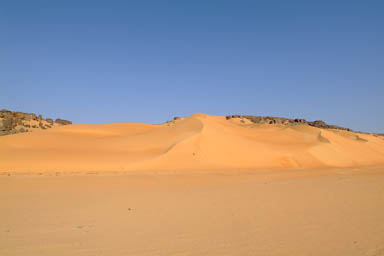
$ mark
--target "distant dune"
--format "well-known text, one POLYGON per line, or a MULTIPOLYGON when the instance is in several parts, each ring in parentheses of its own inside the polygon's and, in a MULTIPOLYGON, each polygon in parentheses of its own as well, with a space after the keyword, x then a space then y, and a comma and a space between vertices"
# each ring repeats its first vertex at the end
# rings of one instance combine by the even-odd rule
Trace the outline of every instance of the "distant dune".
POLYGON ((44 130, 0 137, 0 171, 123 171, 146 170, 205 170, 246 168, 337 167, 354 167, 384 164, 384 137, 375 135, 335 129, 323 129, 303 124, 288 125, 276 124, 256 124, 245 118, 226 118, 222 116, 211 116, 203 114, 195 114, 185 118, 179 118, 173 121, 158 125, 135 123, 122 123, 98 125, 67 125, 44 130))

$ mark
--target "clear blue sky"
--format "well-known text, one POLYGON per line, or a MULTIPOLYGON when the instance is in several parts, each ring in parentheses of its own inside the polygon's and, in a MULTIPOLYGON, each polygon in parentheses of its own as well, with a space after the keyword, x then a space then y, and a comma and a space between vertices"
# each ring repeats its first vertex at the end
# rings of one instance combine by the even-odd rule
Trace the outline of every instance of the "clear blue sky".
POLYGON ((199 112, 216 115, 239 114, 267 115, 305 118, 309 120, 319 119, 358 130, 384 132, 384 1, 313 1, 309 0, 228 1, 222 0, 158 1, 79 1, 2 0, 0 6, 0 107, 16 111, 41 113, 46 117, 59 117, 81 123, 140 122, 160 123, 174 117, 199 112))

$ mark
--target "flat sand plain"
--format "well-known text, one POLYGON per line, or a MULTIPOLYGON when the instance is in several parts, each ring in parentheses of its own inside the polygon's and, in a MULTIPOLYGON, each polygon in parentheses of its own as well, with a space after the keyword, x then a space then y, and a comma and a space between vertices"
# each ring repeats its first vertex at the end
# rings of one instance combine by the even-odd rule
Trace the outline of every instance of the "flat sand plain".
POLYGON ((0 256, 85 255, 226 255, 321 256, 375 256, 384 255, 384 167, 366 167, 362 168, 322 168, 258 169, 193 172, 189 171, 106 173, 62 173, 48 172, 30 175, 14 173, 0 175, 0 256))

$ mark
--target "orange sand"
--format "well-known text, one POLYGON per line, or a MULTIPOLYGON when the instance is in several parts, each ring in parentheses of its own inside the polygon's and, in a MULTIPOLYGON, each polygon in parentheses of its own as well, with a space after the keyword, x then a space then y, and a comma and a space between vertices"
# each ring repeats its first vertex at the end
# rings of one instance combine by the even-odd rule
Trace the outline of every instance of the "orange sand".
POLYGON ((384 167, 366 167, 361 168, 290 169, 270 170, 261 169, 244 171, 232 170, 210 172, 181 171, 169 173, 133 172, 117 175, 109 173, 85 175, 62 174, 52 177, 46 172, 39 176, 35 174, 29 176, 16 173, 9 175, 0 175, 0 256, 7 256, 122 256, 217 255, 322 256, 384 256, 384 167))
POLYGON ((192 116, 160 125, 155 125, 136 123, 122 123, 99 125, 73 125, 58 127, 46 130, 0 137, 0 171, 107 171, 174 170, 219 170, 239 168, 283 168, 302 167, 306 168, 321 167, 350 167, 384 165, 384 137, 337 130, 328 130, 302 125, 292 126, 266 125, 258 125, 236 119, 227 120, 220 116, 210 116, 203 114, 194 114, 192 116))
POLYGON ((196 114, 189 117, 159 125, 128 123, 100 125, 73 125, 57 127, 47 130, 0 137, 0 256, 36 256, 53 255, 57 256, 162 255, 252 255, 287 256, 307 255, 318 256, 384 256, 384 138, 378 136, 335 130, 325 130, 303 125, 291 126, 257 125, 245 120, 196 114))

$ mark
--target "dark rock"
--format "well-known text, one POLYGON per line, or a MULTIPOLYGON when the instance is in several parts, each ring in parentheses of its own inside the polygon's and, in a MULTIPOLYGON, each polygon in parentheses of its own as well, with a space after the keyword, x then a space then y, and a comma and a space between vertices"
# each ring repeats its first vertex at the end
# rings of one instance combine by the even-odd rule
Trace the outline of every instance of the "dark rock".
POLYGON ((19 112, 14 112, 13 115, 14 118, 20 120, 24 120, 25 118, 25 113, 19 112))
POLYGON ((14 124, 12 119, 2 119, 4 120, 0 120, 0 130, 5 131, 13 130, 12 129, 13 127, 17 125, 15 124, 14 124))
MULTIPOLYGON (((47 118, 46 123, 41 114, 37 116, 33 113, 13 112, 8 110, 2 109, 4 110, 0 110, 0 135, 6 135, 29 131, 25 128, 34 128, 47 129, 52 127, 54 123, 53 119, 47 118), (32 126, 29 122, 33 120, 38 121, 38 125, 34 124, 32 126)), ((57 123, 61 125, 66 125, 72 123, 69 121, 60 119, 56 119, 57 123)))
POLYGON ((300 119, 298 118, 294 119, 277 117, 265 116, 260 116, 240 115, 230 115, 225 117, 227 118, 225 119, 229 120, 233 118, 245 118, 253 122, 253 123, 260 124, 264 123, 271 124, 293 125, 298 124, 306 124, 315 127, 325 129, 336 129, 341 130, 352 131, 351 129, 338 126, 334 125, 329 125, 325 123, 326 122, 320 120, 312 121, 307 121, 304 119, 300 119))
POLYGON ((63 125, 69 125, 73 123, 71 122, 66 120, 60 119, 56 119, 55 122, 56 123, 63 125))
POLYGON ((297 123, 304 123, 302 124, 307 123, 305 119, 294 119, 294 122, 297 123))
POLYGON ((25 117, 24 117, 26 121, 30 121, 34 119, 35 117, 36 119, 36 115, 27 113, 26 115, 25 113, 25 117))
POLYGON ((328 128, 328 126, 325 122, 320 120, 315 120, 317 121, 309 122, 308 123, 309 125, 320 128, 328 128))
POLYGON ((308 121, 308 125, 313 126, 318 128, 329 129, 336 129, 341 130, 352 131, 351 129, 338 126, 334 125, 329 125, 324 122, 325 121, 318 120, 317 121, 309 122, 308 121))
POLYGON ((3 118, 8 119, 12 118, 12 112, 4 109, 0 111, 0 118, 3 118))

